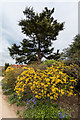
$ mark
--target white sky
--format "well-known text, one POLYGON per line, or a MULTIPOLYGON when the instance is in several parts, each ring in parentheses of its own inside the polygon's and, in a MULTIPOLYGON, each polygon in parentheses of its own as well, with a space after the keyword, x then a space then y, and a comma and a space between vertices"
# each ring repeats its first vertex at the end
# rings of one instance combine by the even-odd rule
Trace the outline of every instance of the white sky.
POLYGON ((60 49, 60 51, 61 51, 69 45, 73 40, 73 36, 74 38, 77 33, 78 35, 78 1, 76 0, 72 0, 68 2, 68 0, 61 1, 57 0, 55 3, 55 0, 46 0, 46 3, 45 0, 43 0, 41 3, 40 0, 37 3, 36 1, 38 0, 34 0, 34 3, 33 0, 23 0, 23 2, 19 0, 20 1, 16 0, 14 2, 10 2, 14 0, 11 0, 5 0, 7 1, 3 0, 3 2, 0 1, 0 34, 0 65, 4 65, 5 61, 6 63, 8 62, 14 64, 14 60, 9 56, 9 52, 7 48, 8 47, 10 47, 13 43, 17 43, 17 44, 24 39, 25 36, 21 33, 21 29, 19 25, 18 26, 18 21, 19 21, 24 18, 24 16, 23 11, 24 11, 26 6, 30 6, 34 8, 35 12, 42 12, 45 6, 46 7, 51 8, 49 9, 55 8, 54 12, 53 17, 59 21, 57 22, 65 22, 64 27, 65 29, 59 33, 59 34, 56 41, 53 42, 54 50, 60 49))

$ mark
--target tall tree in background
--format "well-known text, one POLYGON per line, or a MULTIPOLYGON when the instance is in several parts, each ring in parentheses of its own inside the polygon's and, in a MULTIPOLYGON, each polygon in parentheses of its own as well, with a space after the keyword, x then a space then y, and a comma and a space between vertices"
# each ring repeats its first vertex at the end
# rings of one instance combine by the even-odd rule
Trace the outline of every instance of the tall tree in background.
POLYGON ((53 56, 54 60, 57 60, 55 61, 59 60, 62 54, 58 52, 60 51, 58 49, 56 53, 55 52, 53 56))
POLYGON ((54 19, 52 15, 54 12, 54 8, 51 10, 50 10, 46 7, 45 6, 44 10, 40 13, 39 14, 34 12, 33 8, 27 7, 26 8, 24 12, 23 10, 24 15, 26 16, 25 19, 24 19, 19 22, 19 26, 21 26, 22 32, 23 33, 26 35, 26 39, 24 39, 21 43, 21 45, 18 45, 14 44, 10 47, 12 48, 8 48, 10 53, 10 56, 17 61, 15 62, 18 63, 24 63, 26 64, 31 62, 32 61, 36 61, 41 62, 41 60, 43 57, 47 59, 52 58, 52 56, 54 48, 52 46, 52 41, 56 40, 59 33, 59 31, 63 30, 64 24, 65 23, 60 23, 55 20, 54 19))
POLYGON ((72 63, 72 61, 80 66, 80 35, 76 35, 73 40, 75 40, 73 42, 68 48, 64 49, 64 56, 63 54, 64 58, 70 59, 68 60, 71 60, 72 63))

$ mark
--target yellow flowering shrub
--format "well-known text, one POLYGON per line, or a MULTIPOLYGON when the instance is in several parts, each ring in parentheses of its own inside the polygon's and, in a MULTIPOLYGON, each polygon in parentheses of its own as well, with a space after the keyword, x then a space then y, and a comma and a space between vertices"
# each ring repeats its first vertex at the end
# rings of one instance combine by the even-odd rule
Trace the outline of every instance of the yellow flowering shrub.
POLYGON ((17 79, 17 75, 18 77, 19 73, 20 75, 23 70, 22 69, 17 67, 13 67, 9 66, 5 71, 4 78, 5 76, 5 82, 8 88, 14 88, 15 86, 15 82, 17 79))
POLYGON ((54 63, 51 67, 48 67, 44 70, 37 69, 36 71, 32 68, 28 68, 26 67, 24 71, 17 77, 15 89, 14 89, 20 98, 21 97, 22 97, 24 92, 27 92, 28 92, 28 88, 27 91, 26 90, 27 87, 29 87, 29 88, 33 94, 34 94, 36 98, 41 99, 41 98, 45 99, 46 98, 50 98, 52 101, 52 99, 57 100, 59 96, 63 96, 61 95, 65 94, 69 96, 73 95, 74 86, 77 82, 77 79, 73 79, 75 78, 68 75, 66 74, 68 73, 64 73, 64 69, 67 67, 69 68, 69 66, 66 66, 62 63, 60 62, 56 62, 58 63, 54 63))

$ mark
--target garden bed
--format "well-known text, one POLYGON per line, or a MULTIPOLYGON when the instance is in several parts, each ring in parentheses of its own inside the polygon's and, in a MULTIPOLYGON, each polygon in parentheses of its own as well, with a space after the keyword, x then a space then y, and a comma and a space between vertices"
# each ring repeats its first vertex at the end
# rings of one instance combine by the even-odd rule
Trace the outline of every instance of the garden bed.
MULTIPOLYGON (((5 77, 3 80, 2 84, 2 88, 4 92, 8 97, 8 99, 11 105, 13 105, 13 103, 16 107, 16 111, 18 115, 23 114, 23 118, 59 118, 61 114, 63 119, 63 117, 68 118, 71 116, 71 118, 77 118, 78 116, 78 97, 75 93, 75 86, 77 83, 77 71, 79 70, 74 69, 74 65, 67 66, 67 65, 62 62, 48 61, 53 63, 54 64, 48 63, 42 64, 37 67, 33 63, 33 66, 24 67, 19 70, 19 68, 8 67, 5 72, 5 77), (47 67, 46 65, 47 64, 47 67), (44 66, 45 65, 45 68, 44 66)), ((78 67, 76 66, 75 66, 76 68, 78 67)))
MULTIPOLYGON (((58 103, 62 109, 65 109, 63 110, 68 111, 69 115, 71 115, 71 118, 77 118, 78 114, 78 96, 70 96, 70 97, 63 95, 62 97, 61 95, 59 101, 54 102, 57 103, 58 103)), ((16 107, 16 103, 15 103, 11 105, 14 111, 17 113, 17 110, 19 110, 19 115, 22 115, 24 110, 27 108, 24 106, 19 106, 21 105, 17 106, 16 107)), ((8 102, 8 99, 9 95, 3 95, 3 99, 7 100, 8 102)))

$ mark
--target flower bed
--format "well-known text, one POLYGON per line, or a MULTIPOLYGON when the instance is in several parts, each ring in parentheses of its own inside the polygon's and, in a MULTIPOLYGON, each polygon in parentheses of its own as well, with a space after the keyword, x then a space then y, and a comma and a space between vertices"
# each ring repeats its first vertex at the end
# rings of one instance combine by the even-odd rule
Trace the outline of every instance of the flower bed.
MULTIPOLYGON (((48 61, 48 67, 45 67, 45 69, 35 69, 32 67, 22 67, 18 68, 16 67, 8 67, 5 72, 5 79, 3 80, 3 84, 2 84, 4 92, 7 89, 6 94, 8 90, 8 93, 13 94, 9 96, 9 101, 11 101, 11 104, 16 103, 16 105, 21 105, 21 104, 26 106, 26 108, 23 113, 23 118, 27 118, 30 117, 31 114, 32 118, 46 118, 50 117, 55 118, 53 117, 57 118, 61 117, 61 113, 64 118, 65 117, 69 117, 71 116, 67 116, 67 111, 64 110, 60 108, 59 102, 59 98, 64 95, 69 96, 77 95, 75 93, 75 86, 77 83, 77 70, 74 76, 72 75, 74 74, 69 74, 68 69, 71 73, 71 71, 74 66, 72 65, 68 66, 66 65, 62 62, 53 62, 53 64, 51 60, 52 65, 51 63, 50 66, 48 61), (54 106, 56 101, 58 101, 57 107, 54 106), (38 113, 33 112, 31 111, 36 111, 39 110, 38 113), (43 110, 41 109, 42 105, 44 109, 43 110), (13 91, 10 90, 13 88, 13 91), (61 112, 63 111, 63 115, 61 112), (49 107, 52 106, 53 104, 53 107, 49 107), (53 112, 53 113, 51 112, 52 110, 53 112), (47 111, 45 110, 48 109, 47 111)), ((73 73, 75 72, 73 71, 72 71, 73 73)))

